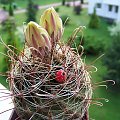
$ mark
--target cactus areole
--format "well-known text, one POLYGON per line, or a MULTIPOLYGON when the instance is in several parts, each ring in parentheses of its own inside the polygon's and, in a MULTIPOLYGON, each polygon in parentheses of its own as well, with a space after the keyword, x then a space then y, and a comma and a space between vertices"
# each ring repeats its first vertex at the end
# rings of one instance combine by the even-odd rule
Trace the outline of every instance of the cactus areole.
POLYGON ((61 43, 63 32, 62 20, 53 8, 49 8, 42 14, 40 21, 40 25, 33 21, 30 21, 27 25, 25 31, 25 46, 23 51, 18 55, 12 53, 15 51, 9 50, 11 57, 10 57, 12 62, 11 65, 10 73, 8 77, 9 81, 10 89, 12 93, 13 101, 15 108, 16 112, 21 120, 88 120, 88 111, 91 101, 92 93, 92 89, 90 76, 87 65, 84 63, 81 57, 82 53, 83 52, 79 53, 75 51, 70 47, 75 38, 77 34, 82 28, 80 27, 75 29, 67 44, 61 43))

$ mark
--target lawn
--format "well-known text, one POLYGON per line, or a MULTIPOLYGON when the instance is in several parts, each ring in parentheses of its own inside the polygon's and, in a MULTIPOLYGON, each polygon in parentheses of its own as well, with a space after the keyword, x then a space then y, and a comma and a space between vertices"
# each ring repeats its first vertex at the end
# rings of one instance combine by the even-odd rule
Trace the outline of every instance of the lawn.
MULTIPOLYGON (((33 0, 33 2, 37 5, 41 6, 44 5, 57 3, 61 2, 61 4, 62 4, 61 0, 33 0)), ((22 9, 26 9, 27 8, 28 0, 14 0, 14 4, 18 7, 17 8, 16 10, 22 9)), ((4 8, 2 7, 5 6, 8 11, 9 5, 5 5, 1 4, 0 2, 0 8, 4 8)))
MULTIPOLYGON (((109 102, 105 102, 105 100, 95 100, 103 103, 103 106, 99 107, 101 106, 95 105, 96 104, 91 105, 90 110, 90 118, 97 120, 119 120, 120 116, 119 112, 120 110, 120 95, 117 91, 113 90, 109 87, 107 89, 104 87, 97 87, 93 92, 93 97, 97 99, 100 98, 104 98, 109 100, 109 102)), ((94 66, 96 66, 98 70, 97 72, 93 73, 92 74, 92 82, 95 83, 101 82, 103 80, 102 75, 103 77, 106 73, 106 69, 107 70, 105 66, 103 66, 102 61, 102 59, 97 60, 94 64, 94 66)), ((89 64, 97 58, 95 57, 87 56, 86 61, 89 64)), ((110 83, 110 86, 112 86, 112 83, 110 83)), ((103 84, 107 85, 106 83, 103 84)))
MULTIPOLYGON (((100 24, 98 29, 92 29, 88 28, 88 25, 90 17, 87 13, 87 9, 84 9, 81 14, 81 15, 78 16, 73 13, 73 9, 69 7, 65 7, 61 6, 60 8, 59 6, 59 12, 60 16, 64 15, 68 15, 70 20, 69 24, 66 26, 65 27, 64 35, 63 36, 63 40, 66 41, 75 28, 83 25, 87 28, 83 30, 84 34, 84 36, 88 35, 93 36, 97 40, 102 41, 104 42, 104 46, 108 46, 111 40, 111 37, 109 36, 108 25, 103 19, 100 19, 100 24), (64 14, 63 12, 64 10, 64 14)), ((116 92, 109 88, 107 90, 103 87, 99 87, 94 90, 93 95, 94 98, 104 98, 109 99, 109 102, 105 102, 104 100, 100 100, 104 105, 101 107, 100 107, 96 105, 91 105, 90 110, 90 118, 97 120, 119 120, 120 118, 120 113, 119 115, 120 107, 120 96, 118 92, 116 92)), ((95 74, 93 71, 92 78, 93 76, 92 82, 95 83, 102 81, 103 81, 103 77, 106 73, 106 67, 102 64, 102 60, 100 59, 93 64, 98 68, 98 70, 95 74)), ((15 18, 17 26, 22 26, 26 19, 26 17, 25 13, 21 13, 23 14, 19 14, 15 15, 15 18)), ((86 59, 87 64, 89 64, 96 59, 99 55, 95 56, 87 56, 86 59)), ((39 18, 43 10, 39 10, 38 13, 37 18, 37 22, 39 22, 39 18)), ((3 84, 6 84, 4 80, 3 84)), ((1 66, 3 65, 1 64, 0 64, 1 66)), ((1 51, 1 46, 0 49, 1 51)))
MULTIPOLYGON (((62 1, 60 0, 33 0, 35 4, 39 5, 43 5, 57 3, 62 1)), ((28 1, 29 0, 15 0, 15 2, 18 6, 18 7, 22 8, 26 8, 28 1)))
MULTIPOLYGON (((3 67, 4 62, 3 57, 4 59, 4 55, 1 54, 1 51, 3 53, 5 47, 1 44, 0 45, 0 67, 1 65, 0 70, 0 74, 3 68, 2 65, 3 67)), ((0 26, 0 36, 5 43, 6 41, 6 37, 7 39, 6 33, 1 30, 2 28, 0 26)), ((4 86, 8 87, 8 83, 7 85, 5 78, 0 76, 0 84, 1 82, 4 86)), ((0 41, 0 43, 1 43, 1 42, 0 41)))
MULTIPOLYGON (((52 4, 57 3, 62 1, 60 0, 33 0, 34 3, 40 6, 41 5, 52 4)), ((26 8, 28 3, 28 0, 14 0, 14 4, 16 4, 18 8, 19 9, 26 8)), ((1 7, 4 5, 0 4, 0 8, 1 7)))

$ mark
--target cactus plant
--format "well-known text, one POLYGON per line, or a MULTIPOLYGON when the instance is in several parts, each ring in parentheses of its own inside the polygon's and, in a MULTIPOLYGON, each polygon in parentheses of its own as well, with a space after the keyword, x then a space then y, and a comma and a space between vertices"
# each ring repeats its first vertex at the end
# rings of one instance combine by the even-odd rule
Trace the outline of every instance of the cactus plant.
POLYGON ((63 31, 62 21, 59 16, 53 8, 48 8, 44 13, 41 18, 40 25, 32 21, 28 23, 25 32, 25 40, 26 40, 24 49, 17 58, 10 49, 9 51, 13 57, 11 57, 12 61, 11 68, 8 76, 9 80, 10 89, 12 93, 13 97, 13 102, 15 106, 15 109, 20 119, 25 120, 88 120, 88 109, 91 101, 92 93, 92 89, 90 75, 86 65, 81 58, 82 52, 81 55, 76 52, 70 47, 70 43, 75 40, 76 34, 79 30, 79 28, 75 30, 74 34, 68 42, 68 44, 64 44, 60 41, 62 37, 63 31))

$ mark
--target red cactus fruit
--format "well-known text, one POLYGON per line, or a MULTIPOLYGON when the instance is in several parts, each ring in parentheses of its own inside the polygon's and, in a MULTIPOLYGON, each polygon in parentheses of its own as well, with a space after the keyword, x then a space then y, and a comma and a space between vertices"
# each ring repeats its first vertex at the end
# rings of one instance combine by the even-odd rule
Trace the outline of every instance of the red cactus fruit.
POLYGON ((64 82, 66 79, 66 74, 64 70, 61 69, 57 71, 56 74, 56 78, 55 76, 56 81, 60 83, 64 83, 64 82))

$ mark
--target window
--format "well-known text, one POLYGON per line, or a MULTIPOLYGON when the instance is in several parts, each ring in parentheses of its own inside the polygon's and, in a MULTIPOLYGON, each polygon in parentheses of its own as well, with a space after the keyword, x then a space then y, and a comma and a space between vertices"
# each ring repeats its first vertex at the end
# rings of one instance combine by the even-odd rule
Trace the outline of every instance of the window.
POLYGON ((111 13, 113 6, 112 5, 109 5, 109 10, 111 13))
POLYGON ((101 3, 97 3, 96 6, 97 8, 101 8, 101 3))
POLYGON ((115 12, 118 13, 118 6, 115 6, 115 12))

